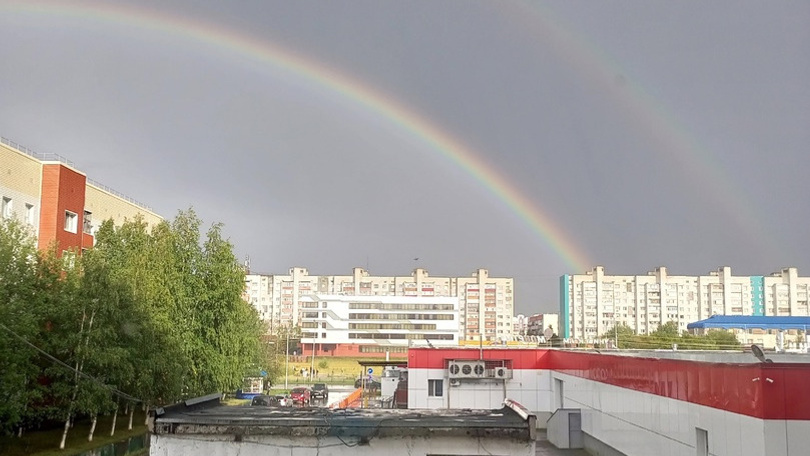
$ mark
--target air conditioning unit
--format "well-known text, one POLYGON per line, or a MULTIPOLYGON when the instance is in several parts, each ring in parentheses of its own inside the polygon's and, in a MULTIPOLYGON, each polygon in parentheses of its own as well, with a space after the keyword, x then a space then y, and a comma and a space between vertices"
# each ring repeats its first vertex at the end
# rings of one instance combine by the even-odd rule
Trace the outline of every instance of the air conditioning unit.
POLYGON ((461 383, 459 379, 450 379, 449 384, 452 387, 456 387, 461 385, 461 383))
POLYGON ((511 379, 512 377, 512 370, 508 368, 504 367, 497 367, 493 369, 494 371, 494 376, 495 378, 504 379, 511 379))
POLYGON ((456 360, 454 361, 450 361, 448 367, 448 378, 483 378, 485 375, 485 364, 483 361, 469 360, 456 360))

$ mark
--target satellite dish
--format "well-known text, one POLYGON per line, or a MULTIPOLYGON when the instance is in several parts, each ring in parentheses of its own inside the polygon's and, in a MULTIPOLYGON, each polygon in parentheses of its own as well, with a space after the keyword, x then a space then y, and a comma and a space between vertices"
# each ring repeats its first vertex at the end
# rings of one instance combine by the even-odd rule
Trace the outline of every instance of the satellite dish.
POLYGON ((754 355, 760 362, 767 363, 772 363, 773 361, 769 359, 766 358, 762 349, 757 345, 751 345, 751 350, 754 355))
POLYGON ((543 333, 543 335, 547 341, 548 340, 551 339, 553 335, 553 330, 550 328, 546 328, 543 333))

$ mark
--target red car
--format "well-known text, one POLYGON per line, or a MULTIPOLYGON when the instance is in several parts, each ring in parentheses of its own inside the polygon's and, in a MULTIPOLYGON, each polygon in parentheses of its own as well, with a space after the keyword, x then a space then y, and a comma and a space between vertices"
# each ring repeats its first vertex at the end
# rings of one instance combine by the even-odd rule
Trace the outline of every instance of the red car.
POLYGON ((311 401, 311 389, 304 387, 296 387, 291 390, 290 396, 294 404, 298 404, 305 405, 309 405, 311 401))

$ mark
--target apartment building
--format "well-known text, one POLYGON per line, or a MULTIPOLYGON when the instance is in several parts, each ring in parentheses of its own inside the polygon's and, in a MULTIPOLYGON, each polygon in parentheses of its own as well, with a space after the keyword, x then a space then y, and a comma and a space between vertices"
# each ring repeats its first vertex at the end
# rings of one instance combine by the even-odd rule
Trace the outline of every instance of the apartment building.
POLYGON ((722 267, 706 276, 670 276, 665 267, 659 267, 645 275, 606 275, 604 267, 598 266, 582 275, 565 275, 560 278, 560 337, 587 340, 595 339, 617 325, 625 324, 640 334, 648 334, 667 322, 675 322, 680 330, 686 330, 687 324, 716 315, 808 316, 808 292, 810 288, 810 277, 799 277, 796 267, 785 268, 768 276, 733 276, 730 267, 722 267))
POLYGON ((456 346, 458 342, 458 297, 370 296, 314 294, 302 297, 301 302, 302 311, 300 324, 302 332, 301 346, 304 354, 339 356, 378 356, 389 354, 404 356, 410 346, 456 346))
POLYGON ((163 219, 147 207, 101 184, 88 179, 85 174, 74 167, 73 163, 63 157, 51 154, 47 155, 38 154, 5 138, 0 138, 0 216, 4 218, 16 218, 30 227, 40 249, 50 248, 55 242, 59 254, 70 251, 77 253, 94 245, 94 234, 104 220, 113 219, 116 225, 140 215, 150 226, 158 223, 163 219))
POLYGON ((246 294, 248 301, 252 303, 263 319, 269 322, 271 327, 292 325, 299 326, 303 309, 301 303, 303 297, 313 293, 318 294, 357 296, 453 297, 458 298, 458 312, 459 338, 463 340, 478 341, 479 337, 488 341, 510 340, 513 336, 512 321, 514 310, 514 278, 491 278, 487 269, 478 269, 468 277, 431 277, 426 269, 417 268, 408 276, 373 276, 363 268, 354 268, 351 275, 310 276, 306 268, 294 267, 285 275, 247 274, 246 279, 246 294))
POLYGON ((527 318, 527 335, 538 336, 544 336, 556 334, 559 334, 559 315, 555 313, 543 313, 541 314, 536 314, 532 315, 527 318), (551 332, 547 334, 547 330, 551 332))

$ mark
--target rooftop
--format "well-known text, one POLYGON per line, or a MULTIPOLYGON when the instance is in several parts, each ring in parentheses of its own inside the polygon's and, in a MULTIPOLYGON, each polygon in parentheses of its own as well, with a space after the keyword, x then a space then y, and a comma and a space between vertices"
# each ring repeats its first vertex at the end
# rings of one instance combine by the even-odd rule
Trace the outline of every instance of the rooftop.
POLYGON ((274 435, 279 436, 323 436, 350 437, 364 439, 401 436, 450 436, 503 438, 533 441, 536 437, 536 418, 516 402, 507 400, 502 408, 494 410, 470 410, 342 409, 308 408, 238 407, 220 405, 217 394, 150 411, 150 432, 157 435, 166 434, 274 435))

